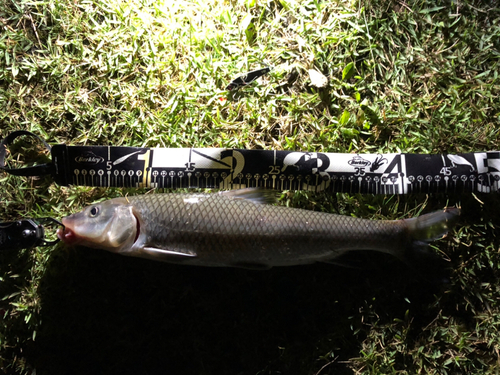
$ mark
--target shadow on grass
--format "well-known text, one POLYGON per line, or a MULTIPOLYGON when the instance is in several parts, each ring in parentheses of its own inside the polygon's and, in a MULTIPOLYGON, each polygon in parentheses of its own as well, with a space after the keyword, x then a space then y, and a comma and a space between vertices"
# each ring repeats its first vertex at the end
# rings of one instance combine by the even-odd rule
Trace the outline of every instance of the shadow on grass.
POLYGON ((124 257, 90 249, 65 250, 61 247, 53 256, 39 290, 42 300, 41 327, 36 340, 25 355, 39 374, 154 374, 170 372, 177 374, 315 374, 336 356, 338 360, 322 370, 321 374, 345 374, 352 373, 345 361, 358 355, 363 335, 362 310, 374 302, 380 319, 389 321, 402 316, 409 307, 408 298, 424 326, 436 316, 425 308, 434 300, 432 286, 422 287, 422 281, 409 276, 409 269, 397 260, 383 254, 364 254, 373 266, 366 270, 344 268, 326 264, 272 269, 268 271, 180 266, 124 257))

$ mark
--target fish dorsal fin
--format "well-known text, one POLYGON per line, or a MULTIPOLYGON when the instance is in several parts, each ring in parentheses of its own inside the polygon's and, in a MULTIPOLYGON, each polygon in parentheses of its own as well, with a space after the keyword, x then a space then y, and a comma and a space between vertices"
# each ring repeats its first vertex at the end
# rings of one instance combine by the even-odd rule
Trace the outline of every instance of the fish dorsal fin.
POLYGON ((186 258, 193 258, 197 256, 196 253, 189 251, 176 251, 172 250, 162 249, 151 247, 144 247, 143 252, 148 255, 156 257, 163 257, 168 258, 170 257, 179 259, 186 258))
POLYGON ((246 200, 250 201, 256 204, 271 204, 276 202, 275 191, 257 187, 255 188, 248 188, 233 190, 226 191, 219 193, 223 196, 231 199, 246 200))

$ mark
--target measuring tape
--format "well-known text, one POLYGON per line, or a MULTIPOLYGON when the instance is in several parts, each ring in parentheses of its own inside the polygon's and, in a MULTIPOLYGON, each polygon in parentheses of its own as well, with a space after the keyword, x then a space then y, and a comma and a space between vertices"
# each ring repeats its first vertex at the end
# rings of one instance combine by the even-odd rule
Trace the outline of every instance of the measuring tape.
POLYGON ((480 192, 487 193, 498 191, 500 187, 500 152, 496 151, 459 154, 437 154, 431 155, 400 153, 378 154, 350 154, 214 148, 144 148, 113 146, 71 146, 60 144, 51 147, 52 163, 21 169, 11 169, 4 167, 6 148, 16 137, 35 134, 26 132, 13 132, 0 143, 0 167, 10 173, 21 175, 51 174, 57 184, 64 185, 76 185, 100 187, 163 188, 202 188, 233 189, 247 187, 261 187, 280 190, 299 190, 377 194, 440 193, 480 192))

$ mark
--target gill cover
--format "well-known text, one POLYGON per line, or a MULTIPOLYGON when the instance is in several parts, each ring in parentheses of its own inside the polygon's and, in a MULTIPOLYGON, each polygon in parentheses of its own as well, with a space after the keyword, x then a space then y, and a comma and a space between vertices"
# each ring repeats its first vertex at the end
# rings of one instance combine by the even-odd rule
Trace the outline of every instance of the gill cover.
POLYGON ((63 220, 64 225, 75 234, 77 244, 94 248, 104 249, 113 252, 119 252, 131 246, 136 238, 137 230, 137 220, 132 211, 132 207, 125 198, 117 198, 111 200, 89 206, 82 211, 65 218, 63 220))

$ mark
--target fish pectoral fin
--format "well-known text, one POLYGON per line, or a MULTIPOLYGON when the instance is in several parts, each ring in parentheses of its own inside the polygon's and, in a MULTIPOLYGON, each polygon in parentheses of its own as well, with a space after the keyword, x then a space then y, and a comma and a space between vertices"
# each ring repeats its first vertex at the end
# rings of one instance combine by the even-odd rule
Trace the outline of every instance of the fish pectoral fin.
POLYGON ((143 250, 144 253, 150 256, 157 257, 170 257, 179 259, 186 258, 193 258, 197 256, 197 254, 193 252, 189 251, 176 251, 172 250, 162 249, 151 247, 144 247, 143 250))
POLYGON ((226 191, 219 193, 223 196, 231 199, 246 200, 250 201, 256 204, 271 204, 276 202, 275 191, 257 187, 258 188, 249 188, 239 189, 226 191))

